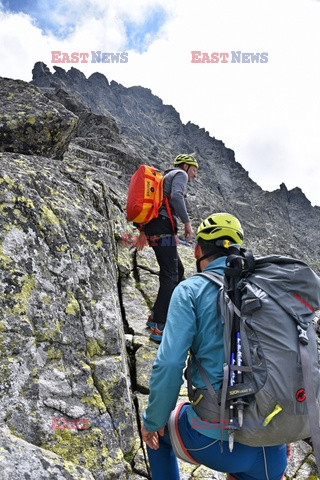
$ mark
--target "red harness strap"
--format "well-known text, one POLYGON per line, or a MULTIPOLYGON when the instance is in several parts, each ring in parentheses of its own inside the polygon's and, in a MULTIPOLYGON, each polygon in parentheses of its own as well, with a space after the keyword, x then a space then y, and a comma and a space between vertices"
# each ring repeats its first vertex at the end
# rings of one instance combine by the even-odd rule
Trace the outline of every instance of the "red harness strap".
POLYGON ((188 451, 185 447, 182 440, 179 432, 178 425, 179 414, 181 409, 187 402, 184 402, 177 405, 175 409, 172 411, 168 422, 168 426, 171 443, 175 454, 177 457, 189 463, 199 465, 199 463, 190 455, 188 451))

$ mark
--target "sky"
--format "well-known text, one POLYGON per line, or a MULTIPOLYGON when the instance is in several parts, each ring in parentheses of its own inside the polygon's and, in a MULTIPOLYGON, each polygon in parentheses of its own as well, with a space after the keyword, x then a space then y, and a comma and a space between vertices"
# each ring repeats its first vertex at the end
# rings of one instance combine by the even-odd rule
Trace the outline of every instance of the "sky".
POLYGON ((289 190, 300 187, 312 204, 320 206, 320 173, 319 150, 320 116, 320 0, 165 0, 0 0, 0 76, 31 81, 34 62, 43 61, 53 73, 53 65, 68 70, 73 67, 82 71, 87 77, 96 71, 127 87, 138 85, 148 88, 166 104, 172 105, 178 112, 183 123, 191 121, 233 150, 237 161, 248 171, 250 177, 265 190, 273 191, 284 183, 289 190), (123 53, 111 63, 111 53, 123 53), (97 63, 97 57, 106 60, 97 63))

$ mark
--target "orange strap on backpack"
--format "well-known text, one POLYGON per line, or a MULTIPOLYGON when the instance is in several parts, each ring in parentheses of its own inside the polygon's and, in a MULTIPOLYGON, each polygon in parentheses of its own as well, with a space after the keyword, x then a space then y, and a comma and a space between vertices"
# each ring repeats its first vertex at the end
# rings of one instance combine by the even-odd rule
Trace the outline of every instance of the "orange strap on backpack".
POLYGON ((169 197, 165 197, 164 200, 165 200, 166 208, 168 213, 172 228, 174 235, 175 233, 175 226, 171 210, 169 202, 169 197))

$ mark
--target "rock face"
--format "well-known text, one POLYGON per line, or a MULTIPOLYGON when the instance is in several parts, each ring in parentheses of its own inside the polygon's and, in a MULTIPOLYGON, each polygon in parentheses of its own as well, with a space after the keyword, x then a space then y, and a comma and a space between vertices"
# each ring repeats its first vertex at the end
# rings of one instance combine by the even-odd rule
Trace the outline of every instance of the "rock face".
POLYGON ((56 478, 72 480, 95 480, 89 471, 79 466, 68 464, 59 456, 47 450, 42 449, 24 441, 13 435, 7 432, 1 431, 0 446, 2 458, 1 461, 1 479, 8 480, 35 479, 51 479, 56 478))
MULTIPOLYGON (((61 449, 73 449, 73 439, 84 452, 78 451, 79 463, 89 469, 103 468, 114 460, 116 464, 123 458, 122 452, 129 453, 132 447, 131 440, 134 426, 132 422, 132 405, 128 385, 128 367, 122 353, 125 349, 117 285, 113 231, 118 209, 110 200, 107 173, 93 169, 89 173, 82 161, 52 164, 52 159, 14 154, 0 154, 1 175, 2 236, 1 259, 1 296, 2 318, 1 322, 2 354, 2 412, 11 431, 29 442, 59 453, 61 449), (82 429, 78 439, 72 435, 72 430, 53 429, 52 417, 57 416, 67 418, 93 418, 108 422, 109 430, 82 429), (110 426, 119 421, 123 424, 121 436, 110 426), (95 456, 90 453, 91 444, 96 444, 95 456)), ((123 471, 116 467, 113 474, 118 476, 123 471)))
MULTIPOLYGON (((13 435, 41 448, 54 452, 66 460, 91 472, 94 478, 126 478, 132 467, 125 459, 133 457, 140 446, 130 388, 130 373, 128 367, 118 289, 118 276, 114 235, 121 213, 112 185, 116 178, 106 167, 91 166, 71 154, 66 154, 65 161, 19 153, 0 153, 1 241, 1 324, 1 419, 13 435)), ((39 91, 32 110, 49 102, 39 91)), ((25 85, 26 95, 29 100, 36 87, 25 85)), ((64 106, 50 102, 53 108, 63 112, 64 106)), ((76 118, 70 113, 69 118, 76 118)))
POLYGON ((8 79, 0 79, 0 98, 1 102, 0 123, 0 152, 15 152, 38 155, 42 155, 55 158, 61 158, 69 143, 73 131, 76 125, 76 117, 59 103, 53 103, 41 94, 38 88, 30 86, 26 87, 26 83, 22 81, 16 81, 8 79))
MULTIPOLYGON (((58 68, 53 76, 43 64, 36 64, 34 81, 40 88, 18 81, 0 79, 2 106, 0 161, 0 275, 1 279, 0 296, 0 469, 3 480, 57 478, 61 479, 132 480, 149 478, 146 454, 139 437, 139 417, 146 403, 149 377, 157 346, 150 341, 145 321, 156 294, 158 282, 156 265, 152 250, 148 247, 138 254, 133 245, 136 233, 125 217, 125 200, 130 175, 142 161, 149 161, 150 155, 162 169, 171 161, 175 151, 197 151, 202 163, 202 173, 197 185, 189 189, 188 202, 194 224, 213 208, 241 212, 249 240, 262 253, 275 248, 284 253, 297 252, 300 231, 304 230, 308 239, 299 247, 315 267, 319 266, 319 241, 315 239, 314 224, 319 225, 319 209, 313 208, 299 189, 288 192, 284 185, 276 192, 266 193, 251 181, 240 165, 235 162, 233 152, 194 125, 182 125, 174 108, 165 106, 150 91, 137 87, 127 89, 96 74, 88 79, 74 68, 68 73, 58 68), (26 132, 27 112, 19 116, 19 104, 32 110, 38 135, 26 132), (14 133, 7 137, 3 126, 9 117, 15 124, 14 133), (273 220, 279 216, 284 217, 280 225, 273 220), (205 205, 201 204, 204 194, 209 202, 205 205), (44 148, 44 137, 51 139, 44 148), (15 92, 15 102, 8 92, 15 92), (107 114, 113 108, 114 118, 107 114), (92 85, 97 95, 93 99, 92 85)), ((302 479, 314 472, 310 447, 302 443, 295 446, 295 462, 290 464, 290 477, 302 479)), ((202 478, 223 479, 225 475, 181 463, 181 479, 202 478)), ((194 273, 193 249, 182 241, 179 247, 188 277, 194 273)), ((185 399, 187 392, 184 386, 179 393, 185 399)))

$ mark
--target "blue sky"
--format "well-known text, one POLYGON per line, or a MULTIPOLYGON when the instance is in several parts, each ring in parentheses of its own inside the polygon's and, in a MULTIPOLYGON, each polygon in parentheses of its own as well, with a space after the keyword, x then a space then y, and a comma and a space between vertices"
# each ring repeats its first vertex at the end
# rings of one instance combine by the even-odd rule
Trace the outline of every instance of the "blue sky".
POLYGON ((5 11, 15 13, 24 13, 28 15, 32 18, 34 24, 37 26, 46 34, 50 32, 60 38, 66 38, 74 30, 76 23, 72 18, 62 24, 58 22, 56 17, 53 12, 57 12, 57 3, 53 0, 42 0, 38 1, 28 0, 3 0, 3 4, 5 11))
MULTIPOLYGON (((80 2, 80 5, 54 0, 3 0, 2 3, 5 11, 12 13, 23 13, 30 16, 34 24, 42 30, 44 34, 52 34, 59 39, 66 39, 71 36, 77 27, 81 25, 84 17, 89 16, 99 18, 99 7, 94 5, 90 6, 90 2, 80 2)), ((126 50, 133 50, 140 53, 145 52, 156 36, 159 30, 166 20, 166 13, 164 9, 159 6, 149 11, 146 17, 141 20, 130 19, 130 16, 123 15, 123 24, 126 35, 126 43, 123 48, 126 50)))
POLYGON ((131 22, 126 22, 125 27, 127 39, 127 43, 124 49, 130 50, 134 50, 140 53, 142 53, 147 50, 147 49, 154 39, 159 31, 159 30, 164 23, 166 19, 166 15, 165 11, 161 9, 156 9, 158 10, 153 11, 149 16, 145 18, 142 24, 139 24, 131 22))
POLYGON ((97 71, 127 87, 138 85, 151 89, 153 93, 177 110, 183 123, 190 121, 203 128, 212 136, 223 141, 227 147, 235 151, 236 160, 249 172, 250 177, 266 190, 276 190, 282 182, 290 189, 300 187, 312 203, 320 206, 320 173, 319 142, 320 120, 320 1, 313 0, 151 0, 0 0, 0 76, 31 81, 34 62, 43 61, 52 72, 54 64, 52 51, 70 52, 128 52, 128 62, 116 64, 91 63, 59 64, 64 69, 76 68, 88 76, 97 71), (214 52, 224 53, 234 51, 268 53, 268 63, 249 64, 215 63, 191 63, 192 51, 199 51, 208 55, 214 52))

